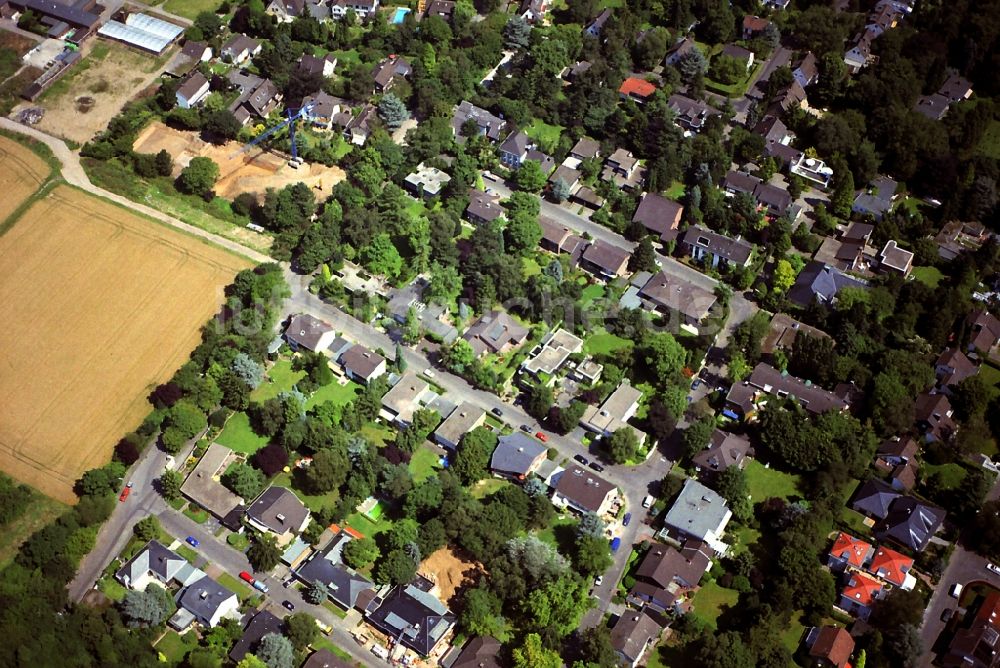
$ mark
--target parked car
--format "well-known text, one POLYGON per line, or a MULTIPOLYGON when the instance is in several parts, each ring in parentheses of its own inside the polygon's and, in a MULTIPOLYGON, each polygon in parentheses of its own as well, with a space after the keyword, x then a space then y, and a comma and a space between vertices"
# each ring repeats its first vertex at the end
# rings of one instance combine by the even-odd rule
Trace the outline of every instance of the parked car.
POLYGON ((422 373, 425 377, 433 379, 435 377, 435 373, 434 372, 431 368, 426 368, 428 369, 424 369, 422 373))
POLYGON ((604 576, 600 575, 595 579, 594 584, 594 586, 601 586, 603 582, 603 577, 604 576))
POLYGON ((605 469, 602 465, 595 461, 589 464, 590 468, 597 472, 603 472, 605 469))
POLYGON ((119 498, 121 502, 124 502, 129 496, 131 492, 133 487, 133 482, 129 481, 121 493, 119 498))
POLYGON ((503 416, 503 412, 500 408, 496 407, 495 407, 491 409, 491 413, 496 416, 498 417, 502 417, 503 416))
POLYGON ((610 548, 612 552, 616 552, 619 548, 621 544, 621 537, 615 537, 610 544, 610 548))
POLYGON ((655 499, 652 495, 648 495, 643 498, 642 504, 642 508, 648 509, 655 503, 655 499))
POLYGON ((384 660, 388 660, 389 656, 389 650, 382 645, 376 644, 372 646, 370 651, 376 656, 384 660))
POLYGON ((287 610, 292 611, 295 609, 295 605, 290 601, 286 600, 282 602, 282 606, 286 608, 287 610))
POLYGON ((624 517, 623 520, 623 526, 628 526, 630 523, 632 516, 631 512, 627 512, 624 517))
POLYGON ((255 582, 255 578, 250 574, 246 571, 241 571, 239 574, 239 578, 251 584, 251 585, 255 582))
POLYGON ((530 433, 532 430, 531 426, 526 424, 522 424, 520 427, 521 431, 528 433, 530 433))
POLYGON ((951 619, 954 614, 955 610, 950 608, 946 608, 941 615, 941 621, 947 623, 951 619))
POLYGON ((995 564, 989 561, 986 565, 987 570, 988 570, 995 574, 1000 575, 1000 567, 995 564))
POLYGON ((956 599, 960 598, 963 589, 963 585, 959 583, 955 583, 952 587, 950 591, 950 595, 956 599))
POLYGON ((260 580, 255 580, 252 584, 253 587, 259 591, 266 594, 269 590, 268 586, 260 580))
POLYGON ((583 465, 587 465, 589 460, 581 455, 577 454, 579 455, 575 455, 573 459, 583 465))
POLYGON ((351 634, 355 640, 359 645, 364 646, 368 643, 369 637, 363 633, 356 631, 352 631, 351 634))
POLYGON ((185 539, 187 543, 196 548, 199 547, 200 543, 197 539, 192 536, 187 536, 187 538, 185 539))
POLYGON ((536 432, 535 437, 537 438, 544 443, 548 441, 548 439, 547 435, 543 432, 539 431, 540 432, 536 432))
POLYGON ((696 379, 692 382, 691 386, 691 390, 695 390, 699 388, 701 384, 701 380, 696 379))

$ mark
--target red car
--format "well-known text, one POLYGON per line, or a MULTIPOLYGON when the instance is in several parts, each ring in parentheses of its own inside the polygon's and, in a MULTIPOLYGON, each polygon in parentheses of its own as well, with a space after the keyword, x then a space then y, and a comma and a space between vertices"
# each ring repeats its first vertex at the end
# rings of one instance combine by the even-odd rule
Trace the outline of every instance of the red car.
POLYGON ((241 571, 239 574, 239 578, 251 584, 255 583, 255 579, 249 573, 245 571, 241 571))
POLYGON ((543 443, 548 441, 548 438, 546 434, 540 431, 535 434, 535 435, 539 440, 543 442, 543 443))
POLYGON ((129 481, 126 486, 121 493, 119 498, 120 502, 124 502, 129 496, 133 486, 133 482, 129 481))

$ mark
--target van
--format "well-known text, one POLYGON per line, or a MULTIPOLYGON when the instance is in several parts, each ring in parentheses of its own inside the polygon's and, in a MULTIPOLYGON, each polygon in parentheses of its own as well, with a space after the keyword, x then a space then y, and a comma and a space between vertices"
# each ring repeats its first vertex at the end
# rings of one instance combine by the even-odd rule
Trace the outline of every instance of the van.
POLYGON ((381 645, 377 644, 372 646, 370 651, 376 656, 384 660, 388 660, 389 656, 389 650, 381 645))
POLYGON ((642 508, 648 509, 652 506, 655 501, 654 497, 651 495, 646 495, 642 502, 642 508))
POLYGON ((950 591, 951 596, 957 599, 959 598, 963 589, 963 585, 959 583, 955 583, 952 587, 950 591))

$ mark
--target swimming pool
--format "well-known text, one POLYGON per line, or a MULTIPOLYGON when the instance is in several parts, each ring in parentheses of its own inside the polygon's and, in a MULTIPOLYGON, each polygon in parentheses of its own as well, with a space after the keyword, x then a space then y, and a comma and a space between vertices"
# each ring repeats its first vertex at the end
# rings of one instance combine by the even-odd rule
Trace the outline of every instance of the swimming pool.
POLYGON ((393 15, 392 22, 394 24, 401 24, 404 20, 406 16, 411 10, 405 7, 397 7, 393 15))

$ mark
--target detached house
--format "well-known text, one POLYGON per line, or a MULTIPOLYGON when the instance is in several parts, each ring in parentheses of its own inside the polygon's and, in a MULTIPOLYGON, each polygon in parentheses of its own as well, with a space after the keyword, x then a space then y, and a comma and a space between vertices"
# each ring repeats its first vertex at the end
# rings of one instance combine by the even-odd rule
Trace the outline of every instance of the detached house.
POLYGON ((344 546, 356 537, 347 531, 339 530, 330 542, 323 548, 313 553, 310 559, 298 567, 294 575, 305 584, 310 585, 320 582, 326 585, 329 598, 341 608, 345 610, 350 610, 359 604, 362 592, 374 593, 375 585, 368 579, 343 563, 342 556, 344 546))
POLYGON ((619 89, 619 93, 622 99, 630 99, 638 103, 643 103, 653 95, 657 89, 653 83, 637 77, 629 77, 624 80, 619 89))
POLYGON ((664 630, 657 621, 644 612, 628 610, 620 616, 610 632, 611 644, 623 665, 635 668, 641 663, 648 650, 659 642, 664 630))
POLYGON ((660 543, 653 543, 635 572, 635 583, 628 593, 627 602, 636 607, 648 607, 661 613, 676 612, 683 612, 683 602, 685 595, 698 587, 701 579, 711 566, 712 549, 705 543, 697 540, 686 540, 680 550, 660 543))
POLYGON ((805 643, 809 650, 808 654, 818 668, 847 668, 855 647, 855 641, 849 632, 843 628, 825 626, 811 628, 807 634, 805 643))
POLYGON ((732 511, 727 507, 727 503, 719 494, 693 479, 687 479, 680 494, 665 517, 663 532, 681 538, 692 538, 706 543, 717 553, 725 553, 729 547, 721 542, 725 529, 732 516, 732 511))
POLYGON ((754 53, 746 48, 733 44, 728 44, 723 47, 720 55, 735 59, 743 66, 747 73, 753 67, 754 61, 754 53))
POLYGON ((263 533, 269 533, 277 536, 279 545, 285 545, 306 528, 310 520, 310 513, 308 509, 291 490, 283 487, 270 486, 246 509, 246 519, 252 527, 263 533))
POLYGON ((267 4, 265 12, 274 17, 280 22, 285 23, 289 23, 302 14, 306 4, 305 0, 272 0, 267 4))
POLYGON ((558 507, 569 508, 579 513, 593 512, 598 515, 603 515, 610 511, 611 507, 619 499, 619 493, 616 487, 591 471, 580 467, 574 464, 567 467, 559 476, 552 499, 553 504, 558 507))
MULTIPOLYGON (((642 391, 630 385, 627 381, 623 381, 613 393, 598 407, 588 405, 580 419, 580 425, 586 429, 602 436, 608 436, 620 429, 629 427, 626 422, 635 415, 638 409, 643 395, 642 391)), ((640 443, 644 440, 645 434, 636 430, 640 443)))
POLYGON ((688 254, 694 259, 716 268, 720 266, 729 266, 744 267, 748 266, 753 252, 753 245, 746 241, 739 238, 733 239, 707 229, 699 225, 694 225, 685 230, 680 240, 681 245, 688 254))
POLYGON ((949 348, 943 351, 935 363, 935 374, 943 391, 947 393, 964 380, 978 374, 979 369, 961 350, 949 348))
POLYGON ((645 174, 645 169, 639 165, 639 160, 626 150, 618 148, 606 159, 600 178, 604 181, 614 183, 618 188, 636 189, 642 184, 645 174))
POLYGON ((209 93, 209 82, 207 78, 196 70, 192 75, 185 80, 178 88, 175 94, 177 106, 184 109, 188 109, 194 107, 207 97, 209 93))
POLYGON ((952 418, 954 412, 947 395, 940 393, 924 393, 917 397, 915 408, 915 420, 918 427, 928 441, 949 441, 959 428, 952 418))
POLYGON ((462 337, 467 340, 478 357, 488 354, 504 354, 522 345, 528 337, 529 330, 522 325, 506 312, 496 310, 479 317, 469 328, 462 337))
POLYGON ((694 326, 706 318, 717 301, 717 297, 713 292, 664 271, 659 271, 638 287, 632 286, 627 290, 620 303, 624 307, 634 307, 627 301, 633 293, 642 307, 672 317, 679 317, 681 326, 694 326))
POLYGON ((873 545, 843 532, 839 532, 828 556, 828 564, 832 570, 842 571, 852 568, 858 570, 863 569, 874 553, 873 545))
POLYGON ((872 607, 876 599, 880 598, 884 589, 883 583, 860 572, 851 571, 846 574, 846 580, 837 605, 846 612, 866 621, 871 613, 872 607))
POLYGON ((179 608, 169 622, 172 627, 179 630, 187 628, 193 621, 209 628, 215 628, 224 618, 239 619, 239 600, 237 595, 210 577, 206 575, 182 590, 175 600, 179 608))
POLYGON ((326 350, 336 337, 336 333, 330 325, 309 314, 300 314, 292 317, 290 322, 284 333, 285 338, 293 350, 308 350, 314 352, 326 350))
POLYGON ((752 452, 752 447, 750 442, 746 437, 714 429, 708 447, 694 456, 692 460, 697 469, 704 475, 714 475, 734 466, 742 470, 746 464, 746 459, 752 452))
POLYGON ((522 131, 517 131, 510 134, 498 148, 499 157, 502 163, 512 169, 518 169, 527 161, 537 162, 543 174, 548 175, 555 167, 554 159, 538 149, 529 137, 522 131))
POLYGON ((348 378, 366 384, 379 377, 383 376, 387 371, 387 362, 384 357, 360 345, 353 345, 341 354, 340 361, 348 378))
POLYGON ((652 234, 656 235, 660 241, 665 243, 676 239, 679 232, 679 227, 683 216, 684 208, 681 204, 654 193, 645 193, 642 198, 631 221, 640 223, 652 234))
POLYGON ((475 124, 477 133, 485 136, 492 141, 498 141, 506 124, 505 120, 484 109, 478 107, 467 101, 463 100, 454 110, 451 122, 453 133, 459 143, 463 143, 467 139, 463 134, 463 128, 468 124, 475 124))
POLYGON ((221 47, 220 54, 223 59, 235 64, 241 64, 247 60, 259 54, 262 47, 259 41, 242 34, 235 34, 221 47))
POLYGON ((893 273, 901 275, 905 277, 909 276, 913 266, 914 253, 901 248, 897 244, 895 240, 888 240, 880 254, 880 267, 887 273, 893 273))
POLYGON ((876 530, 876 534, 883 540, 891 540, 916 552, 921 552, 925 549, 933 536, 940 528, 945 518, 945 512, 908 496, 901 496, 892 502, 885 520, 876 530))
POLYGON ((496 475, 522 481, 537 470, 547 458, 547 448, 536 439, 519 431, 499 437, 498 444, 491 457, 490 470, 496 475))
POLYGON ((485 423, 486 411, 468 402, 463 401, 452 412, 437 428, 433 435, 436 442, 442 446, 453 451, 457 450, 463 436, 485 423))
POLYGON ((165 587, 172 583, 178 583, 183 587, 202 578, 204 573, 190 564, 187 560, 169 549, 156 540, 152 540, 115 572, 115 579, 126 588, 143 591, 152 583, 165 587))
MULTIPOLYGON (((413 584, 394 587, 386 597, 376 596, 367 606, 365 612, 366 621, 382 634, 394 639, 423 657, 432 655, 441 642, 454 626, 456 619, 444 603, 431 593, 413 584)), ((427 582, 427 588, 431 588, 431 583, 427 582)))
POLYGON ((397 424, 404 428, 409 425, 412 420, 414 412, 433 399, 434 395, 430 388, 429 384, 419 378, 411 372, 406 372, 397 382, 382 398, 382 409, 379 415, 389 421, 397 424))
POLYGON ((967 349, 970 352, 989 354, 1000 340, 1000 320, 985 310, 977 310, 970 314, 965 321, 969 332, 969 341, 967 349))
POLYGON ((595 242, 586 247, 581 257, 580 262, 581 267, 602 279, 609 280, 622 276, 628 276, 628 261, 631 256, 630 252, 607 243, 595 242))
POLYGON ((710 117, 721 115, 721 112, 702 102, 677 94, 669 96, 668 105, 677 115, 676 121, 681 128, 693 132, 699 132, 710 117))
POLYGON ((373 71, 373 76, 375 84, 375 91, 378 93, 384 93, 389 91, 395 84, 398 78, 409 78, 412 72, 412 67, 406 59, 398 56, 393 55, 383 60, 377 65, 373 71))
POLYGON ((675 66, 687 53, 698 50, 694 39, 689 37, 685 37, 678 42, 668 50, 665 60, 665 64, 669 66, 675 66))
POLYGON ((482 225, 490 223, 503 216, 505 212, 500 203, 499 197, 474 188, 470 188, 469 193, 469 203, 465 212, 466 219, 470 222, 476 225, 482 225))
POLYGON ((886 547, 878 547, 872 556, 867 570, 877 577, 895 586, 905 590, 912 590, 916 584, 916 578, 910 573, 914 564, 914 560, 886 547))
POLYGON ((353 11, 361 21, 365 21, 376 13, 380 5, 379 0, 332 0, 330 4, 330 10, 332 18, 339 20, 345 17, 348 11, 353 11))

